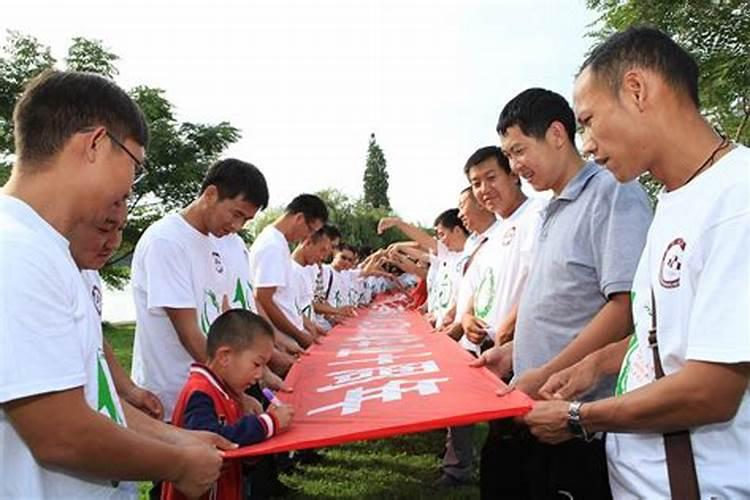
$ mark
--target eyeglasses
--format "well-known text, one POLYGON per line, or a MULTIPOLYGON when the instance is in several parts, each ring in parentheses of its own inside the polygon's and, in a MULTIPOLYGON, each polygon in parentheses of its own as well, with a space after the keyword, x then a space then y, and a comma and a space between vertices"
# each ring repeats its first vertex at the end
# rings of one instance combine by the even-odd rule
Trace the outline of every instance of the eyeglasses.
POLYGON ((110 140, 119 147, 131 158, 135 165, 135 175, 133 185, 134 186, 140 182, 148 173, 146 158, 139 160, 126 146, 107 130, 106 133, 110 140))

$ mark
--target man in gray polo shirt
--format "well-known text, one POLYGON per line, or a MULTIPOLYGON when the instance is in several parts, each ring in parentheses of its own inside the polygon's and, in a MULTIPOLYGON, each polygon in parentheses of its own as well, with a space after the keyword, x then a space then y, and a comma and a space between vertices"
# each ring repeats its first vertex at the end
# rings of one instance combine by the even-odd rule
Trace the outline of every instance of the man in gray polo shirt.
MULTIPOLYGON (((537 391, 552 374, 575 363, 594 350, 626 336, 632 328, 629 291, 652 215, 647 197, 636 181, 620 185, 609 172, 593 162, 584 162, 574 143, 575 123, 573 112, 564 98, 553 92, 541 89, 528 89, 511 100, 502 111, 497 128, 503 149, 513 169, 539 191, 551 189, 555 195, 544 212, 540 234, 527 284, 520 301, 514 342, 485 353, 481 362, 492 365, 502 377, 513 370, 514 377, 511 385, 537 399, 537 391)), ((513 428, 502 439, 513 439, 517 444, 511 467, 492 467, 498 472, 491 491, 482 491, 483 496, 499 496, 531 498, 552 498, 562 494, 574 498, 605 498, 609 496, 604 449, 599 439, 589 443, 576 440, 558 445, 541 444, 522 429, 513 428)), ((614 380, 604 380, 588 396, 591 400, 612 394, 614 380)))

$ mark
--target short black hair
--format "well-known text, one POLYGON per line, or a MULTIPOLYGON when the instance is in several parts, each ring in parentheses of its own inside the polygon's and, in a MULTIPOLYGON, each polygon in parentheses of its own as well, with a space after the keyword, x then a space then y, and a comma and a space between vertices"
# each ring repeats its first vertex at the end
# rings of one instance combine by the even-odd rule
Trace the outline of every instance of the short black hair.
POLYGON ((500 114, 497 126, 497 133, 504 135, 509 127, 518 126, 525 135, 539 140, 544 139, 546 133, 551 124, 556 121, 560 122, 564 127, 571 144, 575 145, 575 137, 576 127, 574 114, 568 102, 560 95, 552 91, 540 88, 530 88, 520 93, 506 104, 500 114))
POLYGON ((321 230, 328 236, 331 241, 342 238, 342 235, 340 231, 337 227, 330 224, 324 224, 321 230))
POLYGON ((131 97, 111 80, 92 73, 67 71, 47 70, 30 80, 14 108, 13 117, 16 155, 21 163, 39 163, 49 159, 61 150, 70 137, 90 127, 103 126, 113 137, 122 142, 131 139, 146 149, 149 138, 148 126, 141 110, 131 97))
POLYGON ((320 220, 324 225, 328 220, 328 210, 322 199, 315 195, 311 194, 301 194, 294 198, 287 206, 285 210, 287 214, 303 213, 306 221, 320 220))
POLYGON ((464 167, 464 173, 468 178, 471 168, 491 158, 495 158, 500 168, 510 175, 512 172, 507 158, 499 147, 495 146, 487 146, 478 149, 469 157, 464 167))
POLYGON ((220 347, 228 346, 237 351, 245 350, 251 347, 260 336, 273 341, 273 329, 266 319, 248 310, 242 309, 229 309, 216 318, 209 328, 207 336, 207 354, 209 358, 213 358, 220 347))
POLYGON ((694 58, 664 32, 649 26, 635 26, 612 35, 593 49, 582 65, 579 74, 589 66, 593 73, 604 79, 615 94, 619 92, 624 72, 634 67, 638 67, 651 70, 660 74, 670 86, 687 94, 695 105, 699 108, 699 68, 694 58))
POLYGON ((348 243, 342 242, 337 249, 337 252, 350 251, 356 259, 357 255, 357 249, 352 245, 348 243))
POLYGON ((232 199, 240 195, 246 201, 254 205, 259 209, 263 209, 267 207, 269 199, 269 192, 265 178, 261 171, 252 164, 236 159, 230 158, 217 161, 209 168, 204 178, 200 191, 201 194, 211 185, 216 187, 220 200, 228 198, 232 199))
POLYGON ((329 235, 328 234, 324 229, 324 227, 320 227, 322 228, 311 234, 308 238, 311 243, 316 243, 320 242, 321 239, 326 238, 330 239, 329 235))
POLYGON ((433 225, 436 226, 439 224, 447 229, 452 230, 456 227, 459 227, 467 236, 469 232, 464 225, 459 216, 459 210, 456 208, 452 208, 444 211, 436 218, 433 225))

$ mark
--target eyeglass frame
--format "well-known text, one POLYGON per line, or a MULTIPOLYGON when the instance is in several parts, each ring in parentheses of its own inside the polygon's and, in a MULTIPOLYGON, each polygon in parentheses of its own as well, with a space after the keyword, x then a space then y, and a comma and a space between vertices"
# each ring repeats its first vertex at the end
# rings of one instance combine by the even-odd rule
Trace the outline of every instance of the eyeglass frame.
MULTIPOLYGON (((134 179, 132 186, 135 186, 145 178, 149 170, 148 165, 148 161, 146 157, 140 160, 118 139, 107 129, 105 127, 105 133, 108 138, 128 155, 135 164, 134 179)), ((88 133, 94 131, 96 128, 85 128, 78 131, 81 133, 88 133)))
POLYGON ((148 172, 148 163, 146 158, 144 156, 143 160, 139 160, 125 145, 106 129, 105 132, 109 139, 118 146, 132 159, 136 166, 134 174, 134 180, 132 185, 134 186, 144 179, 148 172))

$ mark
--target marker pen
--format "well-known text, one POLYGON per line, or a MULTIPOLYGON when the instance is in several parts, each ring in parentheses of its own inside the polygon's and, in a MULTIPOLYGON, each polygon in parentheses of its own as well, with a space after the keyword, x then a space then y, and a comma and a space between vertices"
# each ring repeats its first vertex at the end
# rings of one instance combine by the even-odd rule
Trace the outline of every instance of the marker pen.
POLYGON ((277 407, 282 405, 283 404, 269 388, 264 388, 263 387, 262 392, 265 397, 272 405, 277 406, 277 407))

